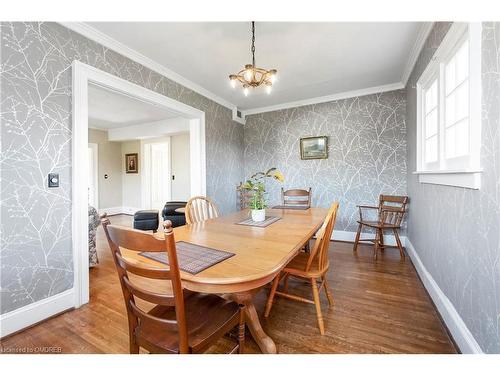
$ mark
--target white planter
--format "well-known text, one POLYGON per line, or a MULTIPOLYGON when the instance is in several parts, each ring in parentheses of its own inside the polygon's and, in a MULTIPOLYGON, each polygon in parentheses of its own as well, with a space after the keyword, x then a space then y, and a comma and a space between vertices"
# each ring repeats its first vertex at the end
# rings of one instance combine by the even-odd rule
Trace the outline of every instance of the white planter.
POLYGON ((265 209, 262 209, 258 210, 251 210, 251 212, 252 220, 255 222, 261 222, 265 220, 265 209))

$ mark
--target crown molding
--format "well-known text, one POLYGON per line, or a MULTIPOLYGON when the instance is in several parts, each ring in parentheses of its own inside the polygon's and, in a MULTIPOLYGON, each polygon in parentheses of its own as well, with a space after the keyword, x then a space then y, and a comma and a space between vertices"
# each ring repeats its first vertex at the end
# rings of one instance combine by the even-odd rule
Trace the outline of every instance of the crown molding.
POLYGON ((232 110, 237 106, 220 97, 208 90, 173 71, 149 58, 89 25, 83 22, 58 22, 63 26, 96 42, 156 72, 186 87, 211 100, 223 106, 232 110))
POLYGON ((241 112, 245 117, 250 115, 268 112, 316 104, 323 103, 355 97, 391 91, 398 90, 403 88, 406 86, 401 82, 394 83, 362 89, 343 92, 330 95, 296 101, 265 107, 251 109, 241 112))
POLYGON ((423 22, 419 30, 416 38, 411 50, 402 75, 401 81, 405 87, 411 74, 419 56, 424 44, 428 37, 434 25, 434 22, 423 22))

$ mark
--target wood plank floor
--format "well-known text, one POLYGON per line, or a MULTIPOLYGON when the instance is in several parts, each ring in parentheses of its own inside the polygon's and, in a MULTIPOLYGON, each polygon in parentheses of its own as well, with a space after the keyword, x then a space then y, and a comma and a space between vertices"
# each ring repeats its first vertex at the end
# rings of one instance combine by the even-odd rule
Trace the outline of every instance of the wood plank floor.
MULTIPOLYGON (((330 249, 331 265, 329 275, 329 284, 334 294, 335 304, 330 310, 325 297, 321 295, 326 332, 324 336, 319 335, 313 305, 295 302, 277 297, 269 318, 261 318, 264 329, 275 341, 280 353, 456 353, 455 349, 409 259, 400 263, 398 250, 388 249, 374 263, 371 247, 362 245, 355 256, 352 251, 352 243, 332 242, 330 249)), ((4 353, 23 348, 60 347, 62 353, 128 353, 128 333, 126 313, 115 269, 103 231, 100 226, 97 240, 100 265, 90 270, 90 303, 77 310, 67 312, 2 340, 0 344, 4 353)), ((311 289, 306 283, 291 280, 289 286, 291 290, 308 295, 311 289)), ((256 306, 261 317, 269 290, 265 289, 257 295, 256 306)), ((111 216, 111 222, 116 224, 131 225, 131 216, 111 216)), ((261 353, 247 332, 246 353, 261 353)), ((231 343, 223 338, 210 352, 224 352, 231 343)))

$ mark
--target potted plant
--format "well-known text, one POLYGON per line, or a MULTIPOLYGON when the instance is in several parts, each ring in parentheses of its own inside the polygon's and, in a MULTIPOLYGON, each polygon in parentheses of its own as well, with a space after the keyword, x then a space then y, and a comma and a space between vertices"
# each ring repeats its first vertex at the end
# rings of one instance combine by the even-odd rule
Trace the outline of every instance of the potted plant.
POLYGON ((256 173, 249 178, 240 188, 254 192, 252 196, 249 203, 249 207, 251 211, 252 220, 256 222, 260 222, 265 220, 265 209, 267 206, 265 195, 266 191, 264 182, 266 178, 272 178, 277 180, 282 183, 284 181, 284 177, 282 173, 275 168, 271 168, 265 172, 260 172, 256 173))

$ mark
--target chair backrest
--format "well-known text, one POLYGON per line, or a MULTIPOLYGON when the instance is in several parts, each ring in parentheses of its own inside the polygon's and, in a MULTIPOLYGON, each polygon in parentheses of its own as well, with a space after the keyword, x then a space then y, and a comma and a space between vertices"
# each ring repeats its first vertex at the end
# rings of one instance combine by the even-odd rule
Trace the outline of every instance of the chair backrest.
POLYGON ((179 353, 185 353, 189 351, 183 294, 172 225, 170 221, 164 222, 164 239, 157 238, 152 234, 130 228, 112 225, 107 217, 103 217, 101 220, 112 254, 117 270, 126 306, 129 323, 129 331, 131 335, 135 332, 135 328, 143 322, 148 321, 161 328, 162 326, 177 329, 179 337, 179 353), (148 267, 137 262, 131 262, 122 256, 121 248, 137 252, 164 252, 168 255, 169 269, 164 269, 148 267), (136 300, 140 300, 157 305, 175 307, 176 320, 169 320, 156 317, 139 307, 136 300), (172 289, 172 295, 156 291, 147 290, 133 282, 132 275, 141 279, 145 279, 153 283, 157 280, 161 280, 168 284, 170 279, 172 289))
POLYGON ((241 182, 239 183, 241 184, 236 187, 237 199, 237 207, 239 210, 243 210, 247 208, 249 208, 250 203, 253 196, 253 192, 251 190, 243 188, 241 182))
POLYGON ((191 224, 204 221, 208 219, 215 218, 219 216, 218 210, 216 206, 211 199, 203 196, 197 196, 190 199, 187 203, 185 209, 185 215, 187 224, 191 224))
POLYGON ((396 226, 400 226, 404 218, 406 211, 406 207, 408 203, 409 198, 405 196, 379 195, 379 222, 396 226))
POLYGON ((316 234, 316 240, 312 249, 309 256, 308 261, 306 265, 305 271, 308 272, 314 261, 318 262, 318 269, 320 272, 325 270, 329 267, 328 253, 332 232, 335 225, 337 212, 338 211, 339 203, 335 201, 330 207, 327 215, 320 230, 316 234))
POLYGON ((285 191, 282 187, 281 189, 282 205, 295 206, 306 206, 310 207, 311 201, 312 190, 310 187, 308 190, 300 189, 290 189, 285 191))

